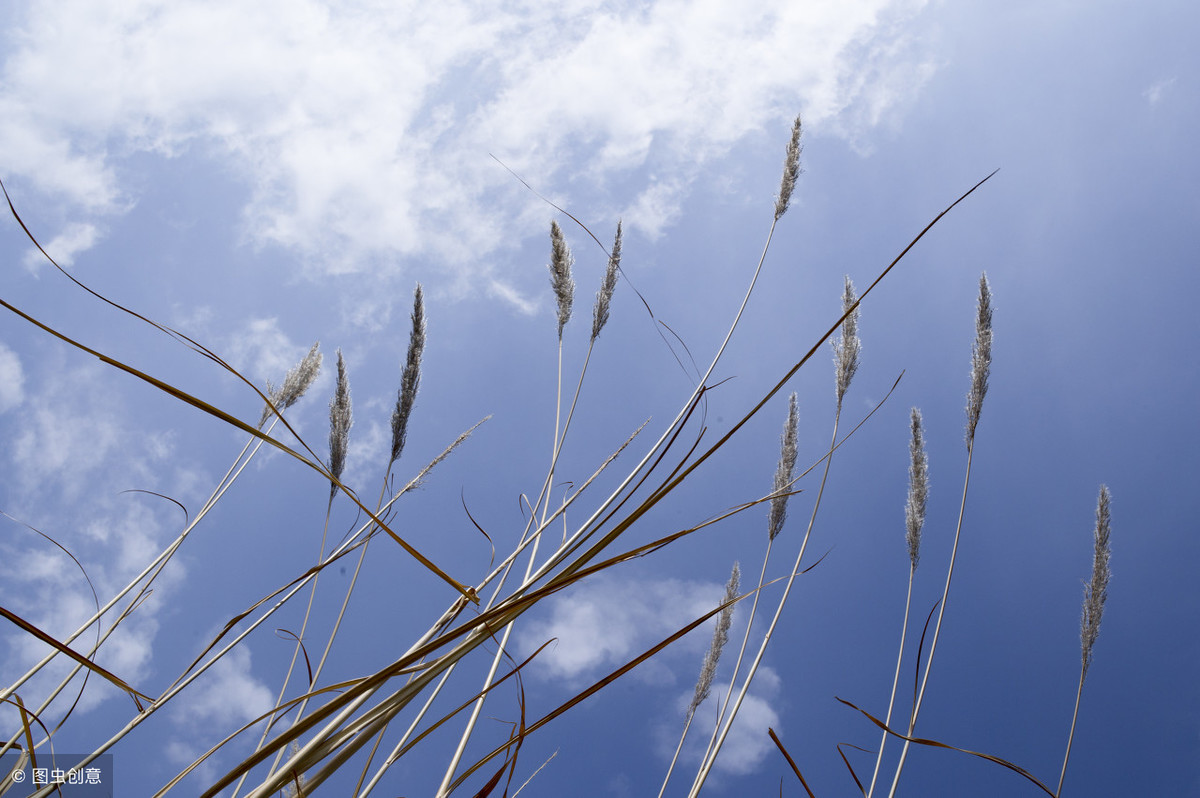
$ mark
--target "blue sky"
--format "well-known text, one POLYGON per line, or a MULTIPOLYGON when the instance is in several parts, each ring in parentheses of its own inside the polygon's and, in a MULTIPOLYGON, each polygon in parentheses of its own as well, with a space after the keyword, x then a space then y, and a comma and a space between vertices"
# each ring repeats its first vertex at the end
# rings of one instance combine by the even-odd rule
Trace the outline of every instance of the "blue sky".
MULTIPOLYGON (((908 574, 904 529, 909 407, 924 413, 933 486, 913 609, 922 618, 942 592, 966 460, 962 425, 979 273, 986 271, 995 296, 995 364, 978 434, 955 579, 918 734, 1003 757, 1056 784, 1078 683, 1081 586, 1091 572, 1093 515, 1100 483, 1113 491, 1113 582, 1084 697, 1064 794, 1200 795, 1199 594, 1196 268, 1197 11, 1184 2, 963 4, 907 2, 561 2, 405 4, 293 2, 10 3, 0 14, 0 175, 23 219, 57 262, 98 292, 204 343, 257 384, 277 383, 317 339, 326 358, 320 378, 286 417, 323 458, 337 347, 348 361, 355 418, 345 482, 373 501, 382 479, 415 282, 424 285, 429 332, 421 389, 396 479, 405 481, 481 417, 492 417, 397 508, 397 530, 455 577, 470 584, 487 574, 492 551, 471 518, 507 553, 524 526, 521 495, 536 496, 548 466, 554 427, 557 346, 547 230, 556 218, 575 254, 576 318, 565 330, 565 383, 574 386, 588 348, 588 311, 607 258, 584 231, 521 185, 497 158, 609 243, 619 218, 625 230, 622 277, 556 475, 577 486, 648 417, 647 431, 600 481, 610 491, 689 398, 696 375, 677 338, 704 370, 733 319, 766 239, 792 117, 804 118, 803 172, 739 329, 709 382, 705 441, 725 433, 838 317, 843 274, 864 288, 942 208, 996 168, 1000 173, 939 223, 862 305, 863 363, 846 399, 843 423, 863 417, 905 373, 889 400, 835 456, 805 563, 830 554, 799 581, 706 794, 804 794, 765 731, 775 728, 819 796, 855 789, 835 745, 877 746, 876 730, 834 695, 882 715, 890 689, 908 574)), ((195 513, 246 442, 238 432, 6 315, 0 318, 0 605, 63 638, 95 610, 88 586, 70 560, 25 525, 50 535, 83 562, 103 602, 176 536, 184 522, 177 506, 131 489, 167 494, 195 513)), ((320 543, 328 483, 283 455, 261 451, 185 544, 146 601, 101 650, 98 662, 149 695, 159 695, 226 620, 314 563, 320 543)), ((513 637, 514 656, 557 638, 525 671, 526 710, 535 718, 716 604, 733 561, 757 575, 766 541, 765 511, 757 507, 556 597, 524 618, 513 637)), ((705 626, 531 738, 521 753, 514 786, 556 752, 525 794, 655 795, 675 746, 712 627, 705 626)), ((271 706, 294 647, 274 629, 299 630, 304 601, 286 609, 114 749, 122 794, 151 794, 230 731, 271 706)), ((5 300, 67 334, 254 423, 262 404, 245 386, 172 340, 80 291, 49 265, 10 218, 0 226, 5 300)), ((327 679, 364 676, 400 655, 454 596, 386 537, 372 544, 327 679)), ((787 397, 782 392, 679 491, 627 533, 629 546, 693 525, 770 491, 787 397)), ((911 753, 900 794, 1037 795, 1008 770, 944 750, 911 753)), ((130 719, 131 702, 93 678, 55 744, 58 750, 91 751, 130 719)), ((802 466, 825 454, 834 415, 829 350, 797 374, 802 466)), ((386 775, 379 794, 431 795, 462 727, 459 721, 386 775)), ((819 483, 804 479, 771 563, 778 576, 793 559, 819 483)), ((46 650, 11 625, 1 631, 0 680, 7 687, 46 650)), ((353 565, 321 579, 309 647, 319 652, 353 565)), ((520 709, 512 687, 485 705, 475 755, 502 737, 520 709)), ((236 763, 250 741, 217 756, 181 789, 190 794, 236 763)), ((455 702, 478 688, 486 656, 451 682, 455 702)), ((699 754, 687 748, 667 793, 684 795, 699 754)), ((345 497, 334 501, 331 536, 350 530, 356 519, 345 497)), ((18 691, 28 707, 40 703, 52 680, 39 678, 18 691)), ((861 775, 874 758, 847 751, 861 775)), ((567 524, 587 518, 587 496, 567 524)))

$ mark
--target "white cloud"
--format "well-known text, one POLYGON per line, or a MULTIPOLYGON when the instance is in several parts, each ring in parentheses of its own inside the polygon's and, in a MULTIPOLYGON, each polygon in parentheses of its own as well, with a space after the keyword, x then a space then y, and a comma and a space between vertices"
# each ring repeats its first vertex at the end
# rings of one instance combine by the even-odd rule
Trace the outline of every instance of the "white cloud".
POLYGON ((296 366, 309 350, 312 344, 302 345, 294 342, 280 329, 277 318, 251 319, 231 339, 228 346, 229 355, 228 361, 248 378, 261 386, 268 379, 275 385, 281 385, 288 371, 296 366))
MULTIPOLYGON (((776 699, 781 690, 781 681, 777 673, 769 666, 760 666, 722 747, 712 772, 739 775, 754 772, 774 747, 765 731, 768 727, 778 729, 782 726, 776 699)), ((681 755, 682 760, 698 766, 716 723, 716 702, 724 702, 730 686, 728 681, 714 683, 709 697, 697 710, 681 755)), ((682 732, 686 710, 693 697, 693 691, 679 694, 676 714, 663 718, 655 730, 660 755, 666 762, 673 756, 682 732)), ((741 685, 739 681, 732 692, 735 699, 741 685)))
POLYGON ((1171 89, 1176 81, 1175 77, 1158 80, 1143 92, 1144 95, 1151 106, 1157 106, 1171 89))
MULTIPOLYGON (((172 504, 120 493, 128 488, 146 486, 171 491, 184 484, 194 492, 194 471, 177 462, 172 436, 138 429, 123 411, 109 381, 110 373, 98 364, 72 368, 45 362, 14 413, 14 441, 5 451, 9 478, 6 508, 19 522, 6 521, 5 549, 0 555, 0 602, 56 637, 63 640, 96 611, 97 601, 106 602, 163 549, 167 528, 177 528, 179 518, 172 504), (54 543, 60 544, 86 567, 91 588, 75 562, 54 543)), ((183 578, 183 569, 174 563, 154 582, 154 591, 100 648, 98 662, 136 686, 150 672, 152 647, 158 630, 157 614, 183 578)), ((25 633, 14 630, 0 647, 0 668, 10 671, 28 667, 48 652, 44 645, 25 633)), ((26 691, 31 700, 48 693, 71 667, 65 662, 52 664, 26 691)), ((94 679, 77 707, 79 712, 87 712, 119 692, 94 679)), ((74 645, 86 651, 94 640, 92 629, 74 645)), ((70 704, 75 694, 69 690, 58 700, 70 704)))
MULTIPOLYGON (((61 233, 47 242, 40 242, 44 250, 63 268, 72 265, 76 256, 94 246, 99 236, 99 231, 95 225, 88 223, 75 223, 66 226, 61 233)), ((23 265, 32 272, 37 270, 44 265, 49 265, 41 251, 31 246, 23 258, 23 265)))
POLYGON ((21 362, 17 354, 0 342, 0 413, 10 410, 20 404, 24 397, 24 375, 21 362))
POLYGON ((653 235, 671 223, 690 182, 706 162, 721 156, 746 135, 777 128, 782 138, 793 113, 803 111, 810 130, 824 127, 853 138, 914 95, 932 67, 905 36, 906 23, 923 4, 914 0, 737 3, 730 0, 661 0, 651 3, 533 1, 502 6, 468 0, 413 6, 403 12, 372 2, 338 3, 296 0, 255 3, 146 0, 114 6, 75 1, 25 6, 23 29, 9 34, 0 100, 0 146, 21 176, 87 214, 116 213, 136 199, 136 188, 122 178, 135 153, 197 154, 242 177, 252 194, 243 212, 248 241, 282 246, 304 256, 310 270, 341 272, 386 268, 411 255, 429 258, 457 282, 467 275, 494 277, 487 255, 523 236, 543 232, 545 212, 530 215, 514 197, 536 204, 487 154, 495 153, 546 191, 581 183, 596 191, 623 180, 613 217, 632 195, 644 217, 625 220, 653 235), (588 164, 582 172, 566 172, 567 164, 588 164))
POLYGON ((103 398, 103 376, 99 367, 89 366, 59 373, 47 378, 47 383, 37 401, 27 403, 21 416, 18 432, 9 452, 19 484, 25 491, 53 486, 61 487, 62 496, 69 498, 78 494, 89 475, 99 469, 122 441, 121 426, 112 408, 103 398))
MULTIPOLYGON (((611 669, 624 664, 677 630, 710 611, 721 601, 723 585, 677 580, 640 581, 600 576, 551 601, 548 618, 535 619, 518 632, 518 644, 524 655, 528 655, 548 640, 555 639, 535 660, 539 669, 553 677, 572 681, 597 676, 602 669, 611 669)), ((711 635, 711 624, 696 630, 688 639, 707 645, 711 635)), ((655 677, 652 661, 642 664, 641 675, 655 677)))
POLYGON ((186 727, 196 723, 210 723, 221 728, 236 728, 269 710, 274 704, 275 698, 271 690, 251 673, 252 657, 247 645, 243 643, 228 653, 172 702, 172 714, 179 719, 187 718, 186 727))

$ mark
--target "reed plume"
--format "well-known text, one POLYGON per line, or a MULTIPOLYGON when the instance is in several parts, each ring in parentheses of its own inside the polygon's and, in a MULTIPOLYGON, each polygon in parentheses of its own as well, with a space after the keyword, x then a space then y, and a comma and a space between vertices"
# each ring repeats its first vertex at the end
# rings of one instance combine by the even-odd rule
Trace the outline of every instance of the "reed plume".
POLYGON ((601 288, 597 293, 594 308, 593 324, 591 340, 595 341, 609 318, 611 299, 615 290, 620 266, 622 239, 622 226, 619 220, 617 227, 613 248, 609 258, 604 280, 601 288))
POLYGON ((1093 649, 1097 639, 1108 590, 1108 583, 1111 576, 1110 563, 1110 495, 1106 485, 1101 484, 1096 512, 1096 524, 1094 532, 1094 552, 1091 579, 1085 585, 1081 624, 1081 670, 1072 722, 1058 786, 1055 794, 1057 798, 1061 793, 1072 747, 1084 682, 1092 660, 1093 649))
POLYGON ((776 223, 788 210, 797 179, 802 170, 799 163, 802 148, 800 141, 802 130, 801 117, 797 116, 794 121, 790 140, 787 148, 780 190, 776 200, 774 218, 776 223))
POLYGON ((981 274, 979 295, 977 309, 976 336, 972 351, 971 387, 968 394, 966 436, 969 444, 973 442, 983 403, 988 387, 992 353, 992 297, 986 273, 981 274))
POLYGON ((1085 587, 1081 626, 1082 669, 1085 676, 1091 663, 1093 650, 1098 635, 1104 607, 1107 597, 1108 583, 1111 575, 1110 566, 1110 495, 1106 485, 1101 485, 1096 512, 1096 526, 1094 534, 1094 556, 1091 580, 1085 587))
POLYGON ((910 449, 909 488, 906 505, 906 540, 912 569, 915 570, 919 561, 921 534, 925 518, 928 493, 928 460, 925 450, 921 413, 915 406, 911 411, 910 421, 911 435, 910 449))
POLYGON ((857 334, 857 326, 859 310, 856 306, 857 300, 853 284, 847 274, 844 281, 843 302, 844 317, 840 338, 832 342, 836 369, 835 390, 839 409, 853 377, 858 369, 861 344, 857 334))
POLYGON ((392 418, 392 442, 389 466, 399 458, 406 442, 408 423, 419 387, 421 362, 426 341, 426 321, 424 312, 422 286, 418 283, 415 288, 413 309, 411 314, 412 328, 395 409, 392 418))
POLYGON ((773 541, 781 531, 786 520, 787 504, 790 497, 789 490, 793 481, 793 474, 797 456, 798 415, 797 406, 797 396, 794 392, 790 395, 788 412, 781 438, 781 450, 773 487, 773 496, 770 503, 768 519, 768 527, 769 539, 773 541))
POLYGON ((292 406, 308 389, 319 373, 323 357, 319 351, 319 342, 316 342, 298 364, 288 371, 282 384, 276 387, 269 380, 266 385, 266 393, 271 403, 264 406, 257 426, 261 427, 272 413, 272 404, 279 413, 292 406))
POLYGON ((571 316, 575 284, 571 275, 571 268, 574 261, 557 221, 551 221, 552 254, 549 268, 551 275, 551 284, 557 300, 558 336, 561 341, 564 328, 571 316))
POLYGON ((739 595, 740 573, 739 565, 735 561, 728 581, 722 602, 726 604, 720 613, 710 646, 705 656, 688 711, 689 718, 709 696, 722 651, 728 640, 728 634, 732 621, 734 606, 731 602, 739 595))
MULTIPOLYGON (((330 452, 329 469, 334 478, 340 480, 345 467, 348 444, 348 432, 353 423, 350 392, 346 365, 340 347, 337 351, 337 382, 334 396, 329 405, 330 417, 329 448, 330 452)), ((331 481, 331 500, 338 487, 331 481)))

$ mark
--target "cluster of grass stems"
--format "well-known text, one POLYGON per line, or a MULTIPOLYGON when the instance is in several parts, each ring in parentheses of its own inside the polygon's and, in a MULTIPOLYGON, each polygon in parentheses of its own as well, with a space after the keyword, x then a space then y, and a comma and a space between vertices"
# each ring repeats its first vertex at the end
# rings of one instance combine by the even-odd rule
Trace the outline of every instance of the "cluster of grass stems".
MULTIPOLYGON (((404 451, 419 386, 426 335, 424 297, 419 284, 413 298, 409 343, 392 418, 391 447, 373 510, 342 479, 353 420, 348 366, 338 350, 336 392, 331 402, 327 458, 322 458, 289 426, 285 413, 309 389, 323 361, 317 344, 278 385, 259 389, 202 344, 94 293, 63 270, 68 279, 120 312, 129 313, 236 376, 264 402, 255 425, 66 336, 1 299, 3 306, 47 333, 246 433, 247 441, 200 509, 160 554, 71 634, 59 640, 2 607, 3 616, 46 644, 47 654, 25 673, 0 689, 0 698, 19 717, 0 750, 20 752, 19 768, 45 754, 66 716, 53 725, 48 710, 82 671, 116 685, 133 699, 134 712, 73 767, 82 768, 153 717, 290 601, 307 601, 292 660, 272 710, 229 734, 155 793, 165 795, 220 749, 237 749, 242 760, 203 790, 202 796, 312 795, 335 774, 351 773, 356 797, 376 794, 391 766, 408 756, 434 731, 458 723, 458 743, 445 766, 436 795, 449 795, 471 780, 474 795, 517 794, 518 754, 526 738, 689 632, 715 619, 713 638, 685 716, 676 756, 665 773, 659 797, 670 792, 684 738, 696 727, 696 711, 710 695, 736 607, 744 601, 749 614, 725 695, 717 697, 717 715, 699 764, 686 787, 688 797, 699 795, 726 741, 798 578, 814 565, 806 556, 835 453, 866 419, 843 433, 843 403, 859 365, 858 318, 862 301, 940 218, 989 179, 980 182, 938 215, 859 295, 847 276, 840 306, 827 331, 714 444, 703 446, 695 422, 724 351, 737 328, 768 254, 775 229, 788 210, 800 170, 801 121, 793 125, 766 243, 727 334, 677 414, 652 443, 643 440, 646 424, 633 431, 596 470, 556 502, 551 490, 595 346, 607 322, 621 274, 621 224, 609 249, 566 210, 554 207, 587 233, 608 259, 604 279, 595 297, 588 347, 573 392, 564 392, 563 336, 574 310, 573 257, 558 222, 551 223, 550 280, 556 303, 558 370, 555 420, 546 472, 513 548, 491 571, 460 581, 393 531, 398 502, 473 433, 470 427, 398 489, 392 474, 404 451), (302 462, 330 484, 324 526, 311 566, 228 620, 218 634, 198 647, 194 659, 162 692, 148 696, 96 664, 96 653, 148 595, 162 571, 265 445, 302 462), (757 583, 743 593, 736 562, 720 604, 541 717, 527 719, 520 672, 537 654, 516 663, 509 642, 523 615, 575 584, 757 506, 767 509, 765 550, 757 583), (833 343, 835 402, 828 449, 806 469, 798 470, 796 395, 788 400, 778 465, 769 492, 695 526, 671 532, 647 544, 625 547, 625 535, 781 393, 827 342, 833 343), (449 600, 424 633, 375 672, 330 682, 324 670, 372 541, 382 535, 447 584, 449 600), (800 480, 819 470, 815 499, 785 577, 767 582, 768 562, 786 526, 788 503, 800 480), (471 744, 484 704, 496 690, 512 690, 520 695, 521 714, 507 739, 491 748, 471 744), (323 570, 352 557, 356 561, 332 628, 322 640, 308 632, 323 570), (353 503, 365 521, 336 544, 330 544, 330 516, 339 496, 353 503), (593 484, 630 446, 641 453, 614 490, 593 497, 593 484), (66 657, 72 667, 54 688, 32 702, 24 690, 52 661, 66 657), (469 656, 483 659, 483 682, 464 687, 454 673, 469 656)), ((863 795, 896 795, 912 744, 954 747, 915 735, 938 648, 966 513, 968 486, 991 364, 992 302, 987 276, 981 276, 966 414, 966 455, 961 501, 944 590, 914 647, 909 614, 929 487, 922 414, 911 410, 910 481, 905 523, 909 560, 909 582, 889 703, 880 718, 845 701, 880 733, 874 770, 862 778, 845 762, 863 795), (919 679, 908 707, 896 699, 905 657, 916 657, 919 679), (884 768, 889 743, 900 754, 884 768)), ((1096 515, 1094 572, 1085 589, 1078 703, 1097 637, 1109 579, 1109 493, 1102 485, 1096 515)), ((1015 771, 1046 794, 1061 795, 1075 728, 1073 717, 1056 790, 1017 766, 990 755, 957 749, 1015 771)), ((770 735, 808 795, 815 795, 779 736, 770 735)), ((32 241, 36 241, 9 201, 10 211, 32 241)), ((0 795, 15 787, 0 773, 0 795)))

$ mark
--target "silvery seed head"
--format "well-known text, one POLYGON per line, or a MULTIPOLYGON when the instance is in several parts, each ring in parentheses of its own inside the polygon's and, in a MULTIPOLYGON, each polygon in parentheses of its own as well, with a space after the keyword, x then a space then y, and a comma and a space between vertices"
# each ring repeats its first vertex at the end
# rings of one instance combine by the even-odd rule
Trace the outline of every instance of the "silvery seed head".
POLYGON ((801 171, 799 161, 802 150, 800 143, 802 128, 801 119, 798 115, 794 121, 791 137, 787 148, 784 167, 779 194, 776 200, 774 217, 777 222, 788 210, 797 179, 801 171))
POLYGON ((601 330, 608 321, 611 299, 616 287, 621 257, 622 235, 622 226, 619 220, 612 252, 608 263, 602 288, 597 292, 594 310, 592 337, 593 341, 597 338, 601 330))
POLYGON ((972 349, 971 387, 968 396, 966 434, 968 445, 972 445, 984 398, 987 392, 992 354, 992 296, 985 272, 980 277, 980 287, 977 307, 976 336, 972 349))
POLYGON ((836 372, 835 391, 839 407, 858 367, 861 344, 857 332, 857 325, 859 310, 855 305, 857 299, 851 279, 846 275, 844 284, 843 301, 843 313, 847 314, 842 323, 840 338, 832 342, 836 372))
MULTIPOLYGON (((731 626, 734 604, 730 603, 720 611, 711 643, 703 661, 702 668, 695 687, 693 698, 687 711, 690 717, 709 695, 722 651, 728 640, 728 633, 731 626)), ((737 597, 740 583, 740 566, 735 562, 721 603, 728 603, 737 597)))
POLYGON ((558 336, 561 341, 564 327, 571 317, 574 289, 575 285, 571 275, 573 259, 557 221, 551 221, 552 256, 549 268, 551 275, 551 283, 557 301, 558 313, 558 336))
POLYGON ((911 409, 910 423, 911 431, 909 481, 909 488, 906 506, 906 540, 910 557, 911 567, 915 570, 919 561, 919 553, 922 527, 925 519, 928 491, 928 460, 925 452, 921 412, 915 407, 911 409))
MULTIPOLYGON (((330 472, 336 479, 340 479, 345 467, 348 444, 348 433, 353 421, 351 402, 347 371, 342 351, 337 349, 337 383, 334 397, 330 403, 330 428, 329 437, 330 459, 329 464, 330 472)), ((331 483, 331 497, 337 487, 331 483)))
POLYGON ((768 523, 769 539, 773 540, 781 531, 786 520, 786 509, 790 496, 785 494, 791 487, 797 454, 798 417, 797 406, 797 395, 793 392, 789 399, 789 408, 781 439, 781 453, 774 479, 773 496, 770 503, 768 523))
POLYGON ((1082 671, 1085 676, 1092 659, 1093 648, 1097 639, 1107 595, 1108 584, 1111 576, 1110 563, 1110 495, 1106 486, 1101 484, 1096 514, 1096 525, 1094 533, 1094 552, 1093 569, 1090 582, 1085 585, 1081 629, 1082 671))
MULTIPOLYGON (((268 381, 266 387, 266 393, 277 410, 281 412, 290 407, 304 394, 319 374, 323 356, 319 351, 319 342, 315 342, 302 360, 286 374, 283 384, 277 387, 268 381)), ((258 425, 260 428, 272 412, 269 406, 264 406, 258 425)))
POLYGON ((392 418, 392 444, 389 465, 399 459, 405 444, 409 420, 419 387, 421 361, 426 340, 426 324, 423 306, 423 291, 419 282, 415 288, 413 310, 411 316, 412 326, 409 345, 401 378, 401 385, 397 395, 397 401, 392 418))

